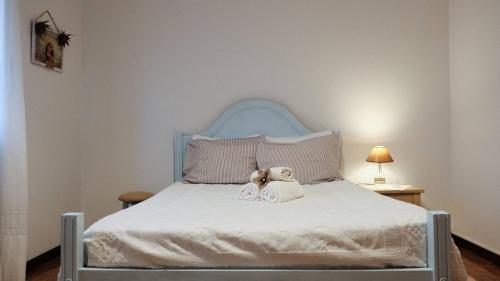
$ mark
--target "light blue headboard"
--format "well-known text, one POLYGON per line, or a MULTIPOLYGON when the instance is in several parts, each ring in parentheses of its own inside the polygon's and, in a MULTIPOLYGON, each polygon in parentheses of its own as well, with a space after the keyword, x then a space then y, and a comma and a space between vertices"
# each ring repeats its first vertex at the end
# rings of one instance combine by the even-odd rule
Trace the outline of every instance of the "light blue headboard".
MULTIPOLYGON (((226 138, 239 138, 257 134, 270 136, 285 137, 300 136, 312 133, 312 131, 303 126, 286 108, 274 102, 263 100, 247 100, 232 105, 207 129, 199 134, 204 136, 226 138)), ((187 143, 192 140, 192 134, 177 133, 175 138, 174 153, 174 171, 175 181, 182 181, 182 172, 187 143)))

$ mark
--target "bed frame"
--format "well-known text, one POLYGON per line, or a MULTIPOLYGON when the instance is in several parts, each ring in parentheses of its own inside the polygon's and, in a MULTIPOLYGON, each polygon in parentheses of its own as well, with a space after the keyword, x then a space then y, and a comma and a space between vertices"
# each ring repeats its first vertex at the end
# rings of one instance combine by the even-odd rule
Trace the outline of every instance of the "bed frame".
MULTIPOLYGON (((429 211, 427 227, 427 256, 428 266, 424 268, 351 269, 217 269, 148 269, 126 268, 92 268, 85 265, 85 255, 83 239, 84 223, 84 213, 67 213, 62 215, 61 222, 61 262, 60 281, 193 281, 283 281, 287 280, 300 281, 443 281, 450 280, 450 215, 442 211, 429 211)), ((274 136, 301 136, 312 132, 305 127, 285 108, 273 102, 262 100, 250 100, 234 104, 227 110, 205 131, 201 135, 213 137, 235 138, 258 134, 274 136)), ((181 180, 186 145, 191 139, 191 135, 183 134, 177 134, 175 139, 174 168, 175 181, 181 180)))

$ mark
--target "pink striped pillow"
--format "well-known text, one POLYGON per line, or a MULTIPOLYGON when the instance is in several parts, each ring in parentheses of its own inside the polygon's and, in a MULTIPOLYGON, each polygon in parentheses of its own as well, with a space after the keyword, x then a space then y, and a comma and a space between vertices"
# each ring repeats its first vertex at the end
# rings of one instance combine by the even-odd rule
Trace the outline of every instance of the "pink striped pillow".
POLYGON ((256 155, 258 143, 262 141, 264 137, 247 137, 249 138, 231 139, 215 139, 211 140, 205 139, 197 139, 187 144, 187 154, 185 166, 183 172, 183 179, 188 182, 193 183, 225 184, 238 183, 248 183, 252 172, 257 169, 256 155))
POLYGON ((340 170, 340 137, 337 135, 328 135, 326 136, 318 137, 293 143, 276 143, 264 141, 259 144, 257 151, 257 160, 258 168, 261 169, 276 167, 289 167, 293 169, 296 179, 302 184, 310 184, 339 179, 341 179, 340 170))

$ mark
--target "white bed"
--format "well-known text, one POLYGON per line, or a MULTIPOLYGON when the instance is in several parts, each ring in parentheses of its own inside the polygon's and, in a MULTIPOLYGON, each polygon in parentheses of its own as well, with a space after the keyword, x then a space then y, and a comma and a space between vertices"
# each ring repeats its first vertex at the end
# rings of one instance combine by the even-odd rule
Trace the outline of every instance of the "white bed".
POLYGON ((258 268, 283 267, 322 268, 326 267, 373 268, 398 267, 426 267, 426 235, 427 211, 420 207, 391 199, 360 187, 348 181, 336 181, 313 185, 304 185, 305 197, 285 203, 270 203, 262 201, 238 201, 239 185, 173 184, 145 202, 106 217, 92 225, 83 235, 87 250, 87 265, 94 267, 130 267, 153 268, 188 267, 211 268, 215 267, 258 268))
MULTIPOLYGON (((305 198, 285 203, 250 202, 238 200, 239 187, 235 185, 197 185, 176 183, 145 202, 102 219, 93 225, 84 233, 84 213, 65 213, 61 219, 61 281, 201 281, 237 280, 242 281, 268 281, 283 280, 306 281, 330 281, 334 280, 353 281, 429 281, 464 280, 463 265, 453 266, 458 256, 451 252, 450 215, 442 211, 427 211, 419 207, 396 201, 363 189, 347 181, 305 186, 305 198)), ((256 100, 237 103, 224 112, 202 135, 221 138, 235 138, 258 134, 277 137, 300 137, 313 132, 305 127, 285 108, 271 101, 256 100)), ((174 143, 174 175, 176 182, 181 180, 187 145, 192 139, 192 134, 178 133, 174 143)))

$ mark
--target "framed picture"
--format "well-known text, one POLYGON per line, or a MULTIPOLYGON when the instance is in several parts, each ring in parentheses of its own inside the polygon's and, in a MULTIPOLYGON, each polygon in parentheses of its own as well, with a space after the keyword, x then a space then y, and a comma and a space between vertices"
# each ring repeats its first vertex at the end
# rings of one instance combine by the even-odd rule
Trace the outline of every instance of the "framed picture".
POLYGON ((46 11, 39 17, 32 21, 31 30, 31 63, 51 69, 62 73, 63 59, 63 46, 59 43, 58 38, 60 31, 52 17, 48 11, 46 11))

